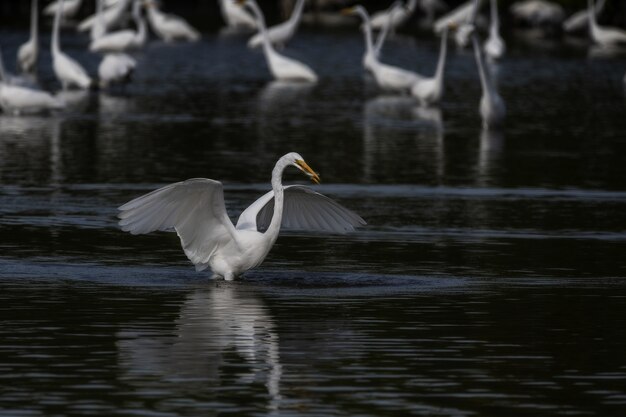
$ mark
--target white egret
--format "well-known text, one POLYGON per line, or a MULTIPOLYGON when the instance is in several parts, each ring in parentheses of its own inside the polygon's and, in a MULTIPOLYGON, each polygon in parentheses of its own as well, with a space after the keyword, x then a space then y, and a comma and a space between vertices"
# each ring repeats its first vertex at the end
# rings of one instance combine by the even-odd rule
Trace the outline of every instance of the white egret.
MULTIPOLYGON (((362 59, 363 66, 366 71, 373 72, 372 67, 374 65, 374 61, 379 59, 381 51, 388 33, 390 25, 385 25, 379 33, 375 44, 373 44, 373 36, 371 27, 364 23, 361 26, 365 39, 366 49, 362 59)), ((398 8, 403 7, 400 1, 396 1, 393 6, 398 8)), ((341 13, 348 14, 353 14, 348 9, 344 9, 341 13)))
POLYGON ((98 68, 99 84, 103 89, 113 84, 120 84, 129 81, 133 73, 136 66, 136 62, 134 58, 124 53, 109 53, 105 55, 98 68))
MULTIPOLYGON (((99 37, 92 40, 89 49, 93 52, 121 52, 142 47, 145 43, 147 38, 146 25, 141 15, 141 0, 134 0, 132 13, 134 21, 137 26, 137 30, 127 29, 109 33, 104 33, 99 37)), ((101 21, 102 15, 96 18, 101 21)), ((94 27, 100 26, 97 21, 94 27)), ((102 0, 98 1, 102 4, 102 0)))
POLYGON ((365 34, 366 46, 367 50, 364 59, 364 66, 366 61, 378 85, 384 89, 399 91, 409 91, 414 84, 424 77, 414 72, 397 67, 381 63, 378 59, 377 54, 372 45, 372 31, 369 16, 366 10, 362 6, 358 5, 342 10, 342 14, 356 14, 360 16, 363 22, 363 29, 365 34))
POLYGON ((614 46, 622 43, 626 43, 626 31, 618 28, 602 26, 598 25, 595 13, 594 12, 594 0, 588 0, 588 7, 589 21, 590 35, 593 42, 602 46, 614 46))
POLYGON ((159 230, 164 231, 173 230, 177 232, 186 255, 199 271, 210 267, 214 275, 230 280, 261 264, 277 239, 281 227, 305 230, 344 233, 366 223, 361 217, 327 197, 301 185, 282 186, 282 174, 287 167, 293 166, 309 176, 313 182, 319 183, 319 176, 310 168, 299 154, 291 152, 280 158, 273 169, 271 182, 272 190, 257 200, 240 215, 235 227, 230 220, 225 207, 222 183, 211 179, 197 178, 171 184, 135 199, 119 207, 119 223, 122 229, 133 234, 144 234, 159 230))
POLYGON ((447 47, 448 29, 444 29, 442 35, 439 56, 434 77, 421 79, 413 85, 411 89, 411 94, 415 97, 419 99, 420 103, 427 106, 433 104, 438 103, 443 95, 444 87, 444 71, 446 63, 447 47))
POLYGON ((36 113, 49 110, 63 108, 63 102, 57 99, 48 93, 33 87, 29 87, 12 83, 5 71, 1 51, 0 52, 0 107, 4 112, 13 114, 36 113))
POLYGON ((78 11, 81 5, 82 0, 56 0, 46 6, 43 10, 44 15, 55 16, 57 12, 57 10, 61 10, 62 17, 66 18, 70 18, 74 16, 78 11))
POLYGON ((306 65, 296 60, 280 54, 275 50, 270 41, 267 32, 264 15, 258 6, 255 0, 239 0, 238 3, 242 6, 244 5, 249 6, 255 16, 263 41, 263 50, 269 69, 275 78, 281 80, 299 80, 313 82, 317 82, 317 76, 313 70, 306 65))
POLYGON ((257 29, 256 19, 245 9, 236 4, 235 0, 220 0, 219 2, 223 18, 229 27, 247 29, 257 29))
MULTIPOLYGON (((277 25, 267 28, 266 34, 273 45, 284 46, 293 36, 300 22, 305 0, 297 0, 295 6, 289 19, 277 25)), ((263 45, 263 35, 260 30, 258 33, 251 37, 248 43, 248 47, 255 48, 263 45)))
MULTIPOLYGON (((113 28, 120 25, 122 21, 126 19, 126 12, 131 0, 119 0, 110 7, 102 11, 101 18, 106 32, 113 28)), ((84 31, 91 30, 97 19, 97 12, 78 23, 78 31, 84 31)))
POLYGON ((419 6, 426 15, 426 21, 429 25, 432 24, 435 15, 437 11, 444 11, 448 9, 447 4, 442 0, 421 0, 418 6, 419 6))
POLYGON ((183 18, 175 15, 162 12, 158 7, 157 3, 153 0, 148 0, 145 2, 148 13, 148 20, 152 29, 159 37, 167 42, 178 40, 185 40, 194 41, 200 39, 200 33, 194 28, 183 18))
POLYGON ((479 110, 483 121, 483 127, 487 129, 492 128, 497 128, 503 124, 506 114, 505 104, 498 92, 489 72, 485 70, 485 65, 480 47, 476 35, 472 35, 472 41, 482 89, 482 93, 479 110))
POLYGON ((417 0, 408 0, 406 5, 402 7, 395 7, 395 3, 387 9, 373 14, 370 19, 371 26, 373 30, 381 30, 385 25, 389 24, 392 32, 406 22, 414 12, 417 6, 417 0))
MULTIPOLYGON (((587 7, 573 14, 563 22, 562 26, 564 31, 570 33, 589 28, 589 11, 587 7)), ((607 0, 600 0, 595 3, 594 11, 596 16, 600 14, 604 8, 607 0)))
POLYGON ((24 72, 28 72, 35 71, 37 63, 39 50, 38 31, 38 0, 31 0, 31 14, 30 29, 31 31, 29 40, 19 47, 17 56, 20 69, 24 72))
POLYGON ((61 17, 61 12, 64 0, 61 0, 61 7, 57 8, 57 12, 55 16, 52 36, 51 47, 53 62, 53 69, 57 78, 61 83, 64 89, 71 86, 76 86, 82 88, 89 88, 91 84, 91 79, 81 65, 73 59, 61 51, 60 46, 59 36, 61 17))
POLYGON ((488 39, 484 44, 484 51, 487 56, 492 59, 498 59, 503 56, 506 48, 504 42, 499 33, 499 17, 498 13, 497 0, 490 0, 491 12, 491 19, 488 39))
POLYGON ((438 34, 451 25, 460 26, 463 22, 467 20, 468 16, 471 15, 474 5, 474 0, 469 0, 463 4, 452 10, 435 21, 433 27, 434 32, 438 34))
POLYGON ((517 20, 525 21, 532 26, 553 25, 560 25, 564 18, 564 12, 561 6, 557 4, 543 0, 524 0, 512 4, 509 9, 514 18, 517 20))
POLYGON ((458 47, 465 48, 469 44, 470 38, 473 33, 474 33, 477 15, 480 8, 482 4, 482 0, 474 0, 472 7, 469 13, 465 18, 463 22, 459 25, 455 33, 455 40, 458 47))

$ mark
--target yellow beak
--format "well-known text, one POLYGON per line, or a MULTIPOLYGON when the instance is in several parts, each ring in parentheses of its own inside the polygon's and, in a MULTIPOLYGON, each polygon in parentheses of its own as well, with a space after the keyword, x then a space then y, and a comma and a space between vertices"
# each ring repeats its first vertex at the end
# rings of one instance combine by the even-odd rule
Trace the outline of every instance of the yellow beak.
POLYGON ((301 160, 296 160, 296 163, 301 170, 306 174, 310 176, 311 179, 314 183, 319 184, 320 182, 320 178, 318 174, 312 170, 308 164, 305 161, 301 160))

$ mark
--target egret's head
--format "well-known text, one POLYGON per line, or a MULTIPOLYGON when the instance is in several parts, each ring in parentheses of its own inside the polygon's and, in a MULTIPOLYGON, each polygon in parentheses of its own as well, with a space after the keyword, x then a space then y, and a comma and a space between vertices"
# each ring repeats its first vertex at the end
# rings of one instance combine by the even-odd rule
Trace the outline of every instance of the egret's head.
POLYGON ((320 178, 318 174, 310 168, 310 167, 304 160, 302 156, 297 153, 293 152, 285 156, 290 164, 294 166, 311 178, 312 182, 319 184, 320 182, 320 178))

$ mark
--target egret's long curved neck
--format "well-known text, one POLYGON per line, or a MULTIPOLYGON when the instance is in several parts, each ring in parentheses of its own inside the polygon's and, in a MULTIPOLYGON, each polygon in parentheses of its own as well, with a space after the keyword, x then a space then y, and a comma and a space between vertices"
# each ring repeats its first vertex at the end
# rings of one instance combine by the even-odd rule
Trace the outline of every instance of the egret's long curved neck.
POLYGON ((476 17, 480 8, 482 0, 474 0, 474 1, 471 12, 468 16, 468 18, 467 23, 474 25, 476 20, 476 17))
POLYGON ((596 29, 597 29, 597 22, 594 4, 593 0, 588 0, 588 16, 590 28, 592 31, 596 29))
POLYGON ((440 50, 438 61, 435 74, 435 79, 440 82, 443 78, 443 72, 445 67, 447 54, 447 48, 448 28, 446 27, 443 32, 441 41, 440 50))
POLYGON ((407 9, 408 13, 412 14, 415 10, 417 6, 417 0, 410 0, 406 3, 408 4, 404 7, 407 9))
POLYGON ((256 17, 263 44, 265 54, 271 54, 275 52, 273 47, 269 39, 267 28, 264 16, 258 5, 256 1, 252 0, 247 3, 249 5, 256 17))
POLYGON ((305 0, 298 0, 292 13, 289 20, 292 25, 297 26, 300 21, 304 5, 305 0))
POLYGON ((359 7, 356 11, 362 19, 363 23, 363 30, 365 35, 366 47, 366 51, 369 55, 375 52, 374 49, 372 37, 372 32, 371 23, 368 13, 361 9, 359 7))
POLYGON ((138 0, 135 0, 136 3, 133 4, 133 18, 137 27, 137 35, 142 38, 146 36, 146 24, 141 14, 141 6, 139 6, 138 0))
POLYGON ((498 13, 497 0, 491 0, 490 4, 491 8, 491 21, 490 32, 497 35, 499 32, 499 17, 498 13))
POLYGON ((38 0, 32 0, 31 7, 31 39, 35 41, 36 43, 38 36, 38 0))
POLYGON ((56 11, 55 18, 53 26, 52 40, 52 44, 51 46, 53 55, 59 53, 60 49, 59 42, 59 34, 61 17, 61 13, 64 6, 64 0, 61 0, 56 11))
POLYGON ((483 93, 489 96, 494 96, 493 86, 490 79, 485 70, 485 68, 482 55, 476 36, 472 34, 472 39, 475 56, 481 82, 483 93))
POLYGON ((284 197, 284 188, 282 182, 282 176, 285 169, 289 165, 284 158, 280 158, 276 164, 272 172, 272 177, 271 182, 274 195, 274 212, 269 226, 264 235, 271 237, 269 238, 274 239, 278 236, 283 217, 284 197))

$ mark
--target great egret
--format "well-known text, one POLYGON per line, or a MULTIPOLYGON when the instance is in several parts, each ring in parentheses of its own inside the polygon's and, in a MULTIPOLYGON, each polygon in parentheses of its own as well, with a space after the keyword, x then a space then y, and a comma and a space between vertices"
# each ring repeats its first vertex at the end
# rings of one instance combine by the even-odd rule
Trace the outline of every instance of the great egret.
POLYGON ((235 0, 220 0, 219 2, 223 18, 229 27, 248 29, 257 29, 256 19, 245 9, 236 4, 235 0))
MULTIPOLYGON (((132 14, 138 30, 127 29, 109 33, 104 33, 99 37, 92 40, 89 49, 93 52, 121 52, 142 47, 145 43, 147 38, 146 25, 141 15, 141 0, 134 0, 132 14)), ((94 27, 100 26, 102 15, 101 10, 99 10, 100 15, 96 17, 100 22, 95 22, 94 27)), ((99 0, 100 4, 104 0, 99 0)))
MULTIPOLYGON (((284 46, 293 36, 300 22, 305 0, 297 0, 297 1, 290 17, 288 20, 277 25, 267 28, 267 35, 270 41, 273 45, 284 46)), ((263 35, 260 31, 248 40, 248 47, 255 48, 263 45, 263 35)))
POLYGON ((455 36, 454 38, 456 43, 458 47, 465 48, 469 44, 470 38, 474 32, 475 28, 477 15, 479 10, 482 5, 482 0, 474 0, 471 8, 469 14, 465 17, 464 21, 460 24, 455 32, 455 36))
POLYGON ((406 5, 402 7, 394 7, 395 4, 391 6, 387 9, 373 14, 370 19, 372 30, 381 30, 385 25, 389 24, 392 32, 406 22, 414 12, 417 6, 417 0, 408 0, 406 5))
POLYGON ((489 34, 488 38, 484 44, 484 51, 487 56, 492 59, 498 59, 503 56, 506 48, 504 42, 499 33, 499 17, 498 13, 497 0, 490 0, 491 12, 491 18, 489 34))
POLYGON ((154 0, 147 0, 145 3, 148 13, 148 20, 152 29, 159 37, 167 42, 175 41, 179 39, 193 41, 200 39, 200 33, 194 28, 183 18, 172 14, 167 14, 159 10, 158 6, 154 0))
POLYGON ((249 6, 255 16, 263 41, 263 50, 269 69, 275 78, 281 80, 300 80, 312 82, 317 82, 317 76, 313 70, 306 65, 298 61, 280 54, 275 50, 270 41, 267 32, 264 15, 258 6, 255 0, 238 0, 238 3, 242 8, 244 5, 249 6))
POLYGON ((596 43, 602 46, 614 46, 622 43, 626 43, 626 31, 613 27, 607 27, 598 25, 595 13, 594 12, 594 0, 588 0, 588 7, 589 21, 590 35, 594 43, 596 43))
POLYGON ((57 78, 61 83, 64 89, 71 86, 76 86, 82 88, 89 88, 92 81, 80 64, 70 57, 61 51, 59 43, 59 35, 61 16, 61 12, 64 0, 61 0, 60 6, 57 11, 54 22, 51 46, 53 62, 53 69, 57 78))
POLYGON ((512 4, 509 9, 515 19, 527 22, 530 26, 560 25, 564 18, 564 12, 562 7, 555 3, 542 0, 524 0, 512 4))
MULTIPOLYGON (((573 14, 563 22, 562 26, 564 31, 569 33, 578 31, 589 28, 589 11, 587 7, 585 8, 573 14)), ((596 16, 600 14, 604 8, 606 0, 600 0, 595 3, 594 11, 596 16)))
POLYGON ((56 0, 46 6, 43 10, 44 15, 52 16, 56 15, 58 10, 61 9, 62 17, 66 18, 70 18, 74 16, 78 11, 81 5, 82 0, 56 0))
POLYGON ((443 79, 447 53, 447 47, 448 29, 444 29, 441 40, 440 51, 435 74, 433 78, 425 78, 417 82, 412 86, 411 91, 412 95, 419 99, 421 104, 426 105, 437 103, 440 101, 444 90, 444 86, 443 79))
POLYGON ((384 89, 399 91, 409 91, 414 84, 424 77, 414 72, 397 67, 381 63, 378 59, 372 45, 372 33, 369 16, 366 10, 362 6, 358 5, 345 9, 341 12, 348 15, 357 14, 362 18, 367 50, 364 60, 364 65, 366 60, 378 85, 384 89))
POLYGON ((225 209, 222 183, 211 179, 197 178, 171 184, 139 197, 119 207, 119 223, 122 229, 133 234, 144 234, 159 230, 164 231, 175 230, 180 238, 184 252, 199 272, 210 267, 215 276, 222 276, 228 281, 261 264, 277 239, 281 227, 342 233, 366 223, 362 218, 329 198, 307 187, 298 185, 282 186, 282 174, 287 167, 294 166, 311 178, 313 182, 319 183, 319 175, 313 171, 299 154, 291 152, 281 157, 277 162, 272 172, 272 190, 257 200, 242 213, 234 227, 225 209))
MULTIPOLYGON (((126 12, 131 0, 119 0, 109 7, 102 11, 101 18, 106 32, 119 25, 126 17, 126 12)), ((96 13, 88 17, 79 23, 78 27, 78 31, 84 31, 91 30, 97 19, 97 11, 96 13)))
POLYGON ((505 104, 498 92, 489 72, 485 70, 485 65, 480 47, 475 33, 472 37, 472 41, 482 89, 482 93, 479 110, 483 121, 483 127, 487 129, 492 128, 497 128, 503 124, 506 114, 505 104))
POLYGON ((435 21, 433 27, 434 32, 438 34, 442 32, 444 29, 449 27, 450 25, 459 26, 471 15, 474 5, 474 0, 468 0, 468 1, 447 13, 435 21))
POLYGON ((24 72, 30 72, 36 70, 39 49, 38 40, 38 0, 31 0, 31 14, 30 29, 31 31, 29 40, 19 47, 17 56, 20 69, 24 72))
POLYGON ((105 88, 112 84, 119 84, 129 81, 136 66, 136 62, 134 58, 124 53, 109 53, 105 55, 98 68, 99 82, 101 87, 105 88))
POLYGON ((9 79, 5 71, 2 57, 2 53, 0 50, 0 106, 4 112, 13 114, 36 113, 53 109, 60 109, 64 107, 63 102, 44 91, 22 85, 12 84, 9 79))

